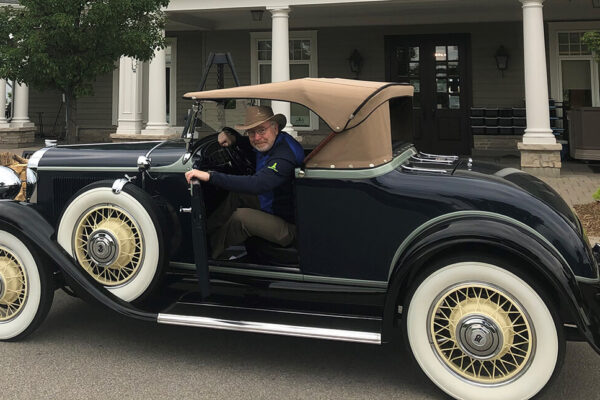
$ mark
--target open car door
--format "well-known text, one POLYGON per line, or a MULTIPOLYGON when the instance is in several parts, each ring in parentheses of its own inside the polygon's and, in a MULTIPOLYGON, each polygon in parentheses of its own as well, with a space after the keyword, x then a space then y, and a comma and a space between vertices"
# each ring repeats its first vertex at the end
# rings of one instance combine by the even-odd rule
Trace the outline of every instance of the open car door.
POLYGON ((194 179, 190 186, 191 195, 192 221, 192 236, 195 262, 200 292, 203 298, 210 296, 210 283, 208 263, 207 233, 206 230, 206 211, 200 181, 194 179))

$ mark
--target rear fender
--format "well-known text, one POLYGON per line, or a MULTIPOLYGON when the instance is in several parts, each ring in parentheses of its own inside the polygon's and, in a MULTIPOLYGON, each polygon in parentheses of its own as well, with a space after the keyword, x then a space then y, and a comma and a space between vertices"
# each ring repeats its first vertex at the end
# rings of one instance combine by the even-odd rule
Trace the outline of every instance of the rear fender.
POLYGON ((76 261, 57 243, 54 228, 35 210, 31 204, 12 201, 0 201, 0 225, 5 226, 7 225, 19 232, 33 242, 38 248, 41 254, 54 262, 60 271, 68 275, 79 288, 104 305, 113 310, 127 316, 148 321, 157 321, 157 315, 140 310, 116 297, 108 291, 81 268, 76 261))
POLYGON ((389 340, 393 328, 398 305, 407 305, 409 299, 405 298, 413 284, 432 263, 444 257, 460 255, 460 251, 468 254, 464 247, 493 249, 499 252, 524 261, 530 269, 526 271, 545 287, 550 289, 560 303, 560 310, 566 310, 571 321, 576 323, 580 332, 598 352, 600 328, 597 317, 592 310, 596 308, 583 296, 578 280, 564 258, 550 243, 518 223, 512 223, 506 219, 485 218, 472 216, 459 218, 449 218, 429 226, 401 247, 401 251, 391 271, 389 290, 384 309, 384 327, 382 337, 384 341, 389 340))

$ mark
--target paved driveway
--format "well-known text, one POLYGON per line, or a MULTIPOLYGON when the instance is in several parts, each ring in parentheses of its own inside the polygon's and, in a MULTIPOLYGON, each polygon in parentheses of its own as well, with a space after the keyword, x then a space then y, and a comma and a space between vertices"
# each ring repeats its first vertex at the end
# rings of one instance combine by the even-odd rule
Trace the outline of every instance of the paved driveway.
MULTIPOLYGON (((163 326, 130 320, 66 295, 59 290, 49 317, 39 330, 26 341, 15 343, 0 343, 0 398, 7 399, 286 399, 441 399, 446 398, 418 369, 410 360, 402 343, 378 346, 190 328, 163 326)), ((585 343, 569 343, 564 368, 557 382, 540 399, 600 399, 600 357, 585 343)))

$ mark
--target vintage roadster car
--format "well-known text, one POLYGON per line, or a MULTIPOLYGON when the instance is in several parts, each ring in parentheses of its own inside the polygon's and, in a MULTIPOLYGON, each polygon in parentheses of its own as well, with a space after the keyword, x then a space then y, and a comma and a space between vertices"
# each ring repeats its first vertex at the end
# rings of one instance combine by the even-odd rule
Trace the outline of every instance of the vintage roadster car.
POLYGON ((379 344, 390 341, 400 330, 419 365, 434 383, 451 396, 466 399, 521 399, 533 397, 558 373, 564 357, 566 340, 584 340, 600 352, 600 279, 598 265, 599 245, 592 249, 575 214, 553 189, 537 178, 520 171, 457 157, 421 153, 409 143, 412 133, 412 86, 338 79, 303 79, 286 82, 192 93, 186 95, 193 103, 181 140, 49 147, 35 152, 29 161, 28 202, 11 201, 21 182, 3 170, 0 209, 0 339, 10 341, 29 335, 45 318, 57 288, 100 303, 129 317, 161 323, 379 344), (275 100, 297 103, 312 110, 333 132, 305 158, 294 179, 298 241, 286 248, 252 237, 243 247, 229 249, 233 259, 211 260, 207 256, 205 220, 227 193, 209 184, 187 184, 183 173, 194 166, 237 174, 252 173, 252 162, 237 149, 219 146, 215 135, 223 126, 202 137, 211 114, 204 104, 216 104, 219 122, 225 112, 243 113, 244 103, 275 100))

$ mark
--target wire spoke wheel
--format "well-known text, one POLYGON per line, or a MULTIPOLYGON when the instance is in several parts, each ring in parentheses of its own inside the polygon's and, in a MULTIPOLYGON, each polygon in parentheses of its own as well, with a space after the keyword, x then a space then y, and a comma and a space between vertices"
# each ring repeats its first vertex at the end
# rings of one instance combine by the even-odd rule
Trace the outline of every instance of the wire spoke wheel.
POLYGON ((8 321, 16 317, 21 311, 26 301, 28 293, 28 282, 26 272, 18 258, 10 251, 6 248, 0 246, 0 323, 8 321))
POLYGON ((429 317, 430 325, 429 330, 430 340, 437 355, 451 370, 462 378, 481 384, 498 385, 518 377, 529 366, 535 347, 532 325, 528 316, 511 296, 497 288, 487 284, 467 283, 447 290, 431 308, 429 317))
POLYGON ((403 320, 411 350, 418 364, 433 383, 452 397, 468 400, 491 399, 528 399, 536 395, 558 372, 562 363, 565 347, 565 339, 560 330, 560 320, 552 302, 546 299, 546 293, 538 287, 534 279, 524 275, 524 279, 510 270, 516 268, 506 260, 484 255, 473 255, 465 254, 439 260, 414 283, 410 295, 406 316, 403 320))
POLYGON ((73 238, 73 246, 77 259, 84 269, 99 282, 106 286, 117 286, 125 284, 135 276, 143 262, 144 252, 144 242, 140 228, 134 219, 126 212, 115 205, 104 204, 92 208, 82 215, 77 223, 73 238))

